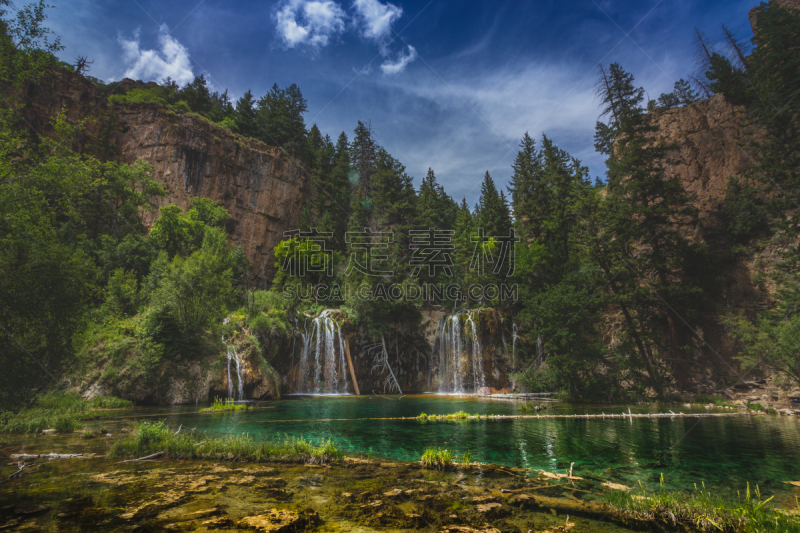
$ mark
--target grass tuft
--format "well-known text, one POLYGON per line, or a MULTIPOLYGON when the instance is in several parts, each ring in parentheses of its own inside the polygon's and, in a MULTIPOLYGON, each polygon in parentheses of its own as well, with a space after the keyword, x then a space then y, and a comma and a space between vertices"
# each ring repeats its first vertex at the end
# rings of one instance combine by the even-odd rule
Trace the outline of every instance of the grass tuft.
POLYGON ((731 503, 718 496, 713 495, 706 489, 704 484, 690 492, 672 492, 664 490, 664 479, 662 474, 660 490, 647 492, 640 484, 641 492, 612 491, 606 494, 606 500, 611 508, 623 514, 637 519, 662 523, 674 527, 679 525, 688 530, 711 531, 725 531, 747 533, 800 533, 800 516, 780 510, 775 510, 769 503, 772 497, 763 500, 757 485, 752 495, 749 483, 744 497, 740 494, 737 502, 731 503))
POLYGON ((204 435, 196 435, 190 432, 181 432, 176 435, 163 421, 145 421, 136 426, 134 433, 114 443, 109 453, 110 458, 139 458, 159 452, 165 452, 166 457, 180 459, 205 459, 239 461, 327 464, 340 460, 344 457, 344 453, 334 445, 331 440, 322 440, 318 446, 301 437, 286 436, 282 442, 257 441, 247 434, 226 436, 218 438, 209 438, 204 435))
POLYGON ((202 409, 201 408, 201 412, 208 412, 231 411, 247 410, 248 406, 245 404, 236 404, 233 399, 229 399, 223 400, 218 397, 215 397, 212 406, 202 409))
POLYGON ((421 460, 422 465, 428 468, 442 469, 443 470, 448 468, 453 465, 453 457, 448 450, 437 447, 438 448, 427 448, 423 453, 421 460))

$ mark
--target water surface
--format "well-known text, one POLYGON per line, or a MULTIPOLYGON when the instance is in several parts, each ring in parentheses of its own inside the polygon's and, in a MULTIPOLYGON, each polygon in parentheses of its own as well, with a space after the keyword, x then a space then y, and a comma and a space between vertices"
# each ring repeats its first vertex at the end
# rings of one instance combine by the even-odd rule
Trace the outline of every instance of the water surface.
MULTIPOLYGON (((800 480, 800 426, 794 417, 761 415, 714 418, 683 417, 651 419, 516 419, 424 422, 394 418, 416 416, 421 413, 446 414, 461 410, 474 414, 531 414, 518 411, 519 403, 464 396, 421 395, 400 397, 374 396, 298 397, 258 404, 258 408, 246 412, 201 414, 196 406, 137 411, 140 415, 166 419, 171 424, 184 426, 216 435, 248 433, 258 438, 280 439, 284 434, 299 435, 314 439, 331 439, 350 454, 416 462, 426 447, 439 445, 459 455, 469 450, 474 461, 563 472, 574 462, 576 475, 632 485, 640 481, 655 487, 663 473, 668 488, 691 488, 696 482, 733 495, 749 482, 768 494, 787 491, 788 486, 780 481, 800 480)), ((648 412, 707 413, 707 409, 672 405, 650 406, 601 406, 551 403, 545 414, 648 412)))

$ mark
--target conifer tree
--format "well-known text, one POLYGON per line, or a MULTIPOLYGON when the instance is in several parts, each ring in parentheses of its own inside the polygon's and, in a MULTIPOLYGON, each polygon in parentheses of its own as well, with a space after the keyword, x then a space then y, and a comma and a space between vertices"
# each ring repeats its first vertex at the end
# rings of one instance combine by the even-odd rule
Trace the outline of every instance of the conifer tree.
POLYGON ((507 202, 503 193, 499 192, 495 184, 488 171, 486 171, 481 187, 481 195, 479 200, 477 213, 478 219, 478 226, 484 230, 484 234, 488 237, 503 237, 508 236, 511 225, 510 215, 507 202))
POLYGON ((258 138, 259 131, 256 116, 255 102, 252 94, 249 89, 237 102, 234 117, 234 123, 235 131, 240 134, 249 137, 258 138))
POLYGON ((697 214, 691 203, 691 199, 677 178, 667 178, 661 165, 671 148, 652 140, 658 130, 642 107, 643 89, 633 87, 633 76, 614 63, 607 70, 601 69, 598 85, 598 93, 603 103, 603 115, 609 115, 609 124, 597 123, 597 145, 608 157, 608 191, 604 204, 602 236, 595 241, 595 253, 600 266, 611 280, 617 268, 626 270, 626 277, 619 276, 610 286, 615 293, 640 355, 647 366, 651 379, 658 380, 645 335, 656 338, 659 330, 658 323, 664 315, 669 338, 669 351, 679 388, 686 388, 688 384, 688 365, 684 356, 686 342, 681 326, 681 315, 687 315, 694 290, 685 275, 685 261, 695 247, 685 239, 686 231, 697 223, 697 214), (639 327, 635 322, 625 298, 636 301, 639 327))
POLYGON ((370 197, 372 190, 372 176, 375 171, 375 159, 378 147, 374 139, 371 123, 364 123, 359 120, 357 126, 354 131, 354 137, 350 147, 350 159, 351 165, 357 172, 359 181, 359 185, 365 197, 370 197))

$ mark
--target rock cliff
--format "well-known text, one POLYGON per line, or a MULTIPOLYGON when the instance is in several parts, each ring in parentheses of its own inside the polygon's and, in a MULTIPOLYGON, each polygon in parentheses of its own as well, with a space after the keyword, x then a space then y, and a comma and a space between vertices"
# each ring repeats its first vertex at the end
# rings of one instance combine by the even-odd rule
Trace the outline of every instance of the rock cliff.
MULTIPOLYGON (((192 198, 202 196, 219 201, 231 214, 228 228, 232 241, 240 245, 251 262, 254 281, 263 284, 273 277, 275 271, 273 249, 283 237, 283 232, 296 228, 299 213, 310 190, 307 171, 302 163, 285 155, 280 149, 236 135, 194 114, 178 114, 158 105, 113 106, 108 104, 107 95, 85 78, 61 69, 54 69, 40 81, 28 87, 23 95, 25 119, 32 128, 44 135, 52 135, 53 129, 49 119, 63 110, 71 123, 84 122, 85 128, 77 140, 76 150, 90 150, 103 126, 110 123, 113 132, 108 139, 120 160, 131 164, 140 158, 155 168, 155 176, 169 192, 161 201, 162 205, 173 203, 187 209, 192 198)), ((122 85, 150 85, 124 79, 122 85)), ((157 214, 145 221, 152 225, 157 214)))

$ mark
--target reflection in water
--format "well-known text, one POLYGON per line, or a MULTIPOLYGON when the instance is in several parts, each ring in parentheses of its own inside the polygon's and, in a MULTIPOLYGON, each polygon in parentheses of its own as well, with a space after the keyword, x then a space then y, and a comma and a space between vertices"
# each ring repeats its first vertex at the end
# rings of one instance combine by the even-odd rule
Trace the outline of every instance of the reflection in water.
MULTIPOLYGON (((669 488, 684 488, 700 482, 734 492, 746 483, 757 484, 766 492, 785 491, 779 481, 800 479, 800 434, 797 421, 793 418, 769 416, 707 418, 611 419, 536 419, 478 420, 454 422, 421 422, 414 420, 357 420, 362 418, 413 417, 420 413, 445 414, 462 410, 476 414, 515 414, 517 404, 460 396, 421 395, 402 397, 355 396, 293 399, 261 404, 270 408, 233 413, 202 415, 187 408, 163 409, 171 425, 183 424, 216 434, 239 434, 245 432, 258 437, 283 438, 284 434, 302 435, 311 439, 330 438, 350 453, 361 452, 398 460, 416 461, 428 446, 444 446, 457 456, 469 450, 474 460, 530 468, 565 471, 574 460, 576 471, 627 484, 634 484, 639 480, 655 484, 662 472, 669 488)), ((627 412, 628 406, 587 406, 556 404, 547 409, 548 414, 627 412)), ((634 413, 658 412, 656 407, 631 408, 634 413)), ((659 408, 665 413, 674 406, 659 408)))

